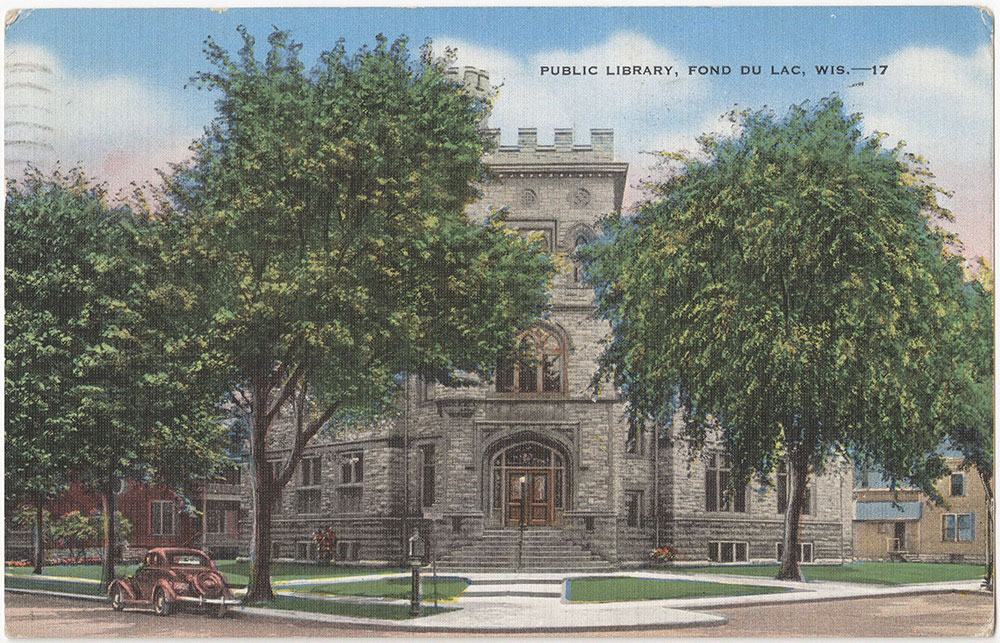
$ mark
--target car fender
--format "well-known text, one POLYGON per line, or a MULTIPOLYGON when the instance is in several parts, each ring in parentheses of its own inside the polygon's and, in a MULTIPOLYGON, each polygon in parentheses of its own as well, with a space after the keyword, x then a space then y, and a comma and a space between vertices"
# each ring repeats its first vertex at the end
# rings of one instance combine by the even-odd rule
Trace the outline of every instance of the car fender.
POLYGON ((163 590, 169 602, 175 602, 177 599, 177 595, 169 581, 165 579, 161 579, 155 584, 154 591, 158 588, 163 590))
POLYGON ((135 593, 130 583, 123 579, 117 579, 109 585, 107 592, 108 596, 111 596, 116 589, 120 588, 126 600, 137 600, 136 593, 135 593))

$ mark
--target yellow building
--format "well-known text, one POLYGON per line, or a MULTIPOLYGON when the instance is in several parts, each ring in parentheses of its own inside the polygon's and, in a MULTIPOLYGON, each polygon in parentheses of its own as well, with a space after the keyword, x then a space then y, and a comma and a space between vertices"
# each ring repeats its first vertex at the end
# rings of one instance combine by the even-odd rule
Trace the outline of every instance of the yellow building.
POLYGON ((877 472, 864 472, 858 475, 855 489, 854 554, 858 560, 903 560, 907 561, 984 563, 986 558, 987 536, 987 505, 984 485, 978 474, 973 469, 962 470, 960 458, 947 458, 946 462, 953 473, 938 480, 936 487, 946 503, 936 506, 920 490, 905 488, 892 492, 877 472))

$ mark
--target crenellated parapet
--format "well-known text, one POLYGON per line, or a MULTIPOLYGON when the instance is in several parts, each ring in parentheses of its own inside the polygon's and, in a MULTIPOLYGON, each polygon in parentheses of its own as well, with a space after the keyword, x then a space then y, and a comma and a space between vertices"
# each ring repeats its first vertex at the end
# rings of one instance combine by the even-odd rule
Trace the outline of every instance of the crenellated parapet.
POLYGON ((489 72, 470 66, 460 67, 450 67, 445 70, 445 75, 450 81, 460 85, 471 95, 483 101, 489 101, 492 97, 492 89, 489 82, 489 72))
POLYGON ((489 163, 514 164, 562 163, 606 163, 614 160, 614 133, 612 129, 590 129, 590 144, 575 144, 573 128, 555 128, 553 144, 539 144, 536 128, 518 128, 518 145, 500 145, 501 130, 497 129, 486 129, 485 133, 492 145, 492 150, 484 159, 489 163))

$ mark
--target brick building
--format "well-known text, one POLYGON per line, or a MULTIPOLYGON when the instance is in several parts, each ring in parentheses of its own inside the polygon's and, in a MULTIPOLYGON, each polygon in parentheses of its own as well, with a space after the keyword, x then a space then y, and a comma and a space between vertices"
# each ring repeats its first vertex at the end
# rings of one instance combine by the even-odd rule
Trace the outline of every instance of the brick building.
MULTIPOLYGON (((307 450, 302 466, 284 491, 273 519, 273 553, 277 558, 311 559, 316 555, 311 536, 316 527, 333 527, 338 535, 338 560, 399 561, 407 533, 418 527, 429 537, 433 557, 445 567, 466 568, 482 564, 496 567, 596 569, 645 561, 654 544, 676 544, 680 560, 776 560, 782 539, 785 477, 770 491, 748 489, 732 498, 727 492, 728 465, 720 450, 709 449, 692 461, 683 445, 641 434, 625 422, 623 402, 610 390, 593 399, 589 386, 608 326, 595 318, 593 290, 581 283, 579 267, 572 260, 576 248, 597 235, 601 215, 621 209, 628 165, 615 160, 612 130, 591 129, 589 144, 578 144, 571 129, 555 129, 553 144, 539 145, 535 129, 520 129, 516 146, 499 146, 499 130, 487 130, 497 144, 485 160, 495 175, 470 213, 480 219, 493 208, 507 207, 510 225, 535 237, 573 264, 552 286, 550 314, 525 335, 537 359, 499 366, 493 382, 456 390, 411 378, 406 383, 404 417, 395 424, 337 435, 335 440, 318 436, 307 450), (512 558, 523 517, 534 558, 512 558)), ((803 558, 839 562, 851 558, 853 469, 833 466, 828 474, 811 480, 809 512, 803 519, 803 558)), ((465 67, 463 82, 475 92, 489 88, 486 73, 465 67)), ((286 455, 288 442, 278 430, 269 449, 275 460, 286 455)), ((249 514, 249 489, 244 485, 244 515, 249 514)))

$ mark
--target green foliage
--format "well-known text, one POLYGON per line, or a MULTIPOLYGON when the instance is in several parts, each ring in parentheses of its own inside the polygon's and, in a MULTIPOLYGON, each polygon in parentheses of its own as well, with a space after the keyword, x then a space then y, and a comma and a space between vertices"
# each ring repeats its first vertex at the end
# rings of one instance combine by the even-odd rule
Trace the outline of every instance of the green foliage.
POLYGON ((934 222, 947 214, 936 203, 934 189, 917 157, 881 147, 880 137, 863 135, 860 115, 845 115, 840 99, 831 96, 810 109, 794 106, 783 119, 768 111, 740 113, 737 136, 703 140, 704 160, 689 159, 633 217, 614 216, 605 221, 606 238, 585 248, 588 273, 597 290, 599 313, 613 324, 614 337, 602 360, 603 374, 611 374, 639 418, 652 417, 671 427, 676 408, 684 409, 684 435, 703 445, 708 427, 718 427, 737 468, 765 480, 787 453, 803 453, 811 471, 819 470, 833 453, 847 454, 879 464, 892 480, 910 480, 937 498, 932 482, 947 470, 934 450, 942 440, 940 423, 952 353, 948 339, 961 312, 954 294, 961 283, 961 258, 946 252, 950 239, 934 222))
MULTIPOLYGON (((217 117, 194 147, 195 159, 170 176, 171 221, 178 241, 172 252, 172 267, 187 274, 189 287, 208 322, 200 333, 231 369, 237 407, 250 424, 251 462, 259 522, 269 500, 290 479, 307 443, 322 429, 361 422, 392 406, 399 373, 419 374, 452 384, 461 371, 487 376, 519 330, 541 311, 553 260, 505 229, 499 216, 477 226, 466 217, 465 208, 475 196, 474 182, 485 176, 480 161, 486 142, 478 126, 483 107, 447 79, 427 46, 416 61, 410 59, 404 38, 390 44, 380 35, 375 46, 348 56, 341 41, 308 72, 297 58, 300 47, 282 30, 271 33, 266 58, 256 59, 254 38, 241 28, 244 46, 234 57, 208 39, 205 52, 214 70, 195 76, 196 86, 220 92, 217 117), (282 411, 295 418, 295 443, 275 480, 262 465, 271 424, 282 411)), ((268 546, 258 546, 255 556, 266 562, 268 546)))
POLYGON ((215 459, 210 446, 223 429, 211 420, 215 405, 203 394, 192 399, 193 381, 184 371, 190 365, 174 359, 178 352, 168 287, 159 281, 163 277, 156 223, 124 205, 110 206, 101 187, 93 185, 77 170, 47 178, 35 172, 20 183, 8 183, 6 211, 7 365, 5 384, 7 405, 6 479, 9 488, 20 489, 33 475, 51 475, 54 480, 78 479, 96 486, 126 475, 168 479, 189 472, 188 463, 202 470, 215 459))

